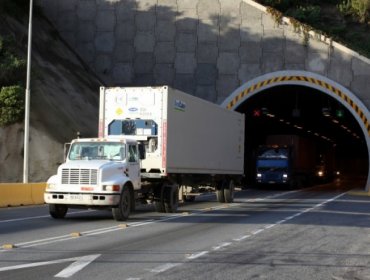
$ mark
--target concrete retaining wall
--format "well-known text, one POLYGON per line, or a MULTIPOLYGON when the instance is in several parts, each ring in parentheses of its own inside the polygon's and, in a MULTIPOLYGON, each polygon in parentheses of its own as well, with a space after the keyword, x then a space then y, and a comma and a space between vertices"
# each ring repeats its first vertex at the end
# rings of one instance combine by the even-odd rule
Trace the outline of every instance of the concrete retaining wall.
POLYGON ((2 183, 0 186, 0 207, 19 206, 25 205, 44 204, 44 200, 43 195, 46 185, 46 183, 31 183, 27 184, 19 183, 2 183))
POLYGON ((48 18, 53 22, 60 34, 105 83, 110 86, 149 86, 166 84, 201 98, 220 104, 236 89, 250 80, 268 73, 284 70, 299 70, 320 74, 343 85, 356 95, 369 109, 370 101, 368 90, 370 83, 370 60, 322 36, 314 35, 306 42, 302 33, 297 33, 293 25, 286 19, 280 24, 267 12, 266 8, 251 0, 38 0, 48 18))

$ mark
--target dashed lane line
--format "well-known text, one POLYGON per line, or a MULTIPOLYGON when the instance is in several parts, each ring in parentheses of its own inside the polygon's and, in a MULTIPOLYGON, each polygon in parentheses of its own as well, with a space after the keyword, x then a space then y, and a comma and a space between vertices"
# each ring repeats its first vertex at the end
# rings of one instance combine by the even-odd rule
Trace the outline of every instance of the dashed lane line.
MULTIPOLYGON (((339 198, 346 193, 342 193, 334 197, 326 200, 312 207, 303 210, 295 214, 278 221, 276 223, 267 225, 260 229, 254 231, 249 234, 238 237, 233 239, 229 242, 224 242, 216 246, 212 247, 212 250, 208 251, 204 251, 198 252, 191 254, 187 254, 186 257, 187 260, 194 260, 209 254, 215 251, 218 251, 227 247, 233 245, 237 242, 240 242, 247 239, 258 235, 276 226, 298 217, 305 213, 321 207, 339 198)), ((175 267, 177 267, 185 263, 185 262, 181 263, 167 263, 159 266, 150 270, 150 272, 155 273, 161 273, 169 270, 175 267)))

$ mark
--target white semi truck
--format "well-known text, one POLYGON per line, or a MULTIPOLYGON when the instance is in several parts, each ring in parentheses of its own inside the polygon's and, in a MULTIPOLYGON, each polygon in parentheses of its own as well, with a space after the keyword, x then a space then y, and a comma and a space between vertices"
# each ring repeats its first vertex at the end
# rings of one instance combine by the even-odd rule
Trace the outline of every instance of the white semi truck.
POLYGON ((134 209, 137 202, 147 203, 153 202, 158 212, 176 212, 179 199, 191 200, 200 190, 209 189, 215 191, 219 202, 233 202, 234 187, 242 178, 244 171, 244 115, 224 109, 217 105, 166 86, 160 87, 100 87, 99 132, 98 138, 76 139, 72 141, 65 163, 59 166, 57 174, 49 178, 44 196, 45 202, 49 204, 49 211, 53 218, 64 218, 69 208, 88 208, 111 209, 115 220, 126 220, 134 209))

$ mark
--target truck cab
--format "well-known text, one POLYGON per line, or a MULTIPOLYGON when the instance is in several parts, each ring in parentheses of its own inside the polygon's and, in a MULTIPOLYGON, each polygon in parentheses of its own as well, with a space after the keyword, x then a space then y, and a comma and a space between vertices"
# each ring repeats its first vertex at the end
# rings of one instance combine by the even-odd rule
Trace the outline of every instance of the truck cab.
MULTIPOLYGON (((87 139, 77 139, 72 141, 65 163, 59 166, 57 174, 49 178, 44 196, 45 202, 49 204, 50 215, 55 218, 62 218, 66 215, 68 208, 80 207, 93 208, 112 208, 113 214, 116 215, 118 220, 122 220, 128 215, 127 210, 120 207, 123 195, 129 198, 133 198, 135 190, 141 189, 140 170, 140 160, 144 155, 140 156, 139 147, 137 141, 126 139, 117 139, 89 138, 87 139)), ((134 199, 128 199, 132 202, 134 199)), ((132 208, 133 204, 128 206, 132 208)))
POLYGON ((290 151, 289 147, 285 146, 260 146, 257 153, 256 166, 256 182, 262 184, 286 184, 290 179, 290 151))

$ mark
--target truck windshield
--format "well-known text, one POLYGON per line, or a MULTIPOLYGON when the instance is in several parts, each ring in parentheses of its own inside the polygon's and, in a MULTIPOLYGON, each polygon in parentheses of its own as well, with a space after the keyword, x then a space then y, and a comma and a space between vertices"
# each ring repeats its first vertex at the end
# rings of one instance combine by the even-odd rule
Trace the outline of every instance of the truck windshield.
POLYGON ((258 158, 262 158, 267 159, 272 158, 270 159, 276 158, 287 159, 288 157, 288 150, 283 148, 271 148, 267 149, 264 149, 260 151, 259 152, 258 158))
POLYGON ((100 159, 104 159, 118 161, 123 161, 126 157, 126 152, 125 145, 121 143, 117 142, 77 142, 72 144, 68 157, 69 160, 100 159))

